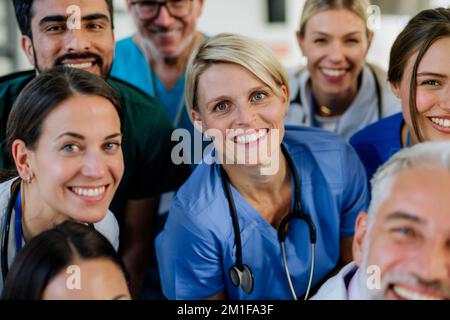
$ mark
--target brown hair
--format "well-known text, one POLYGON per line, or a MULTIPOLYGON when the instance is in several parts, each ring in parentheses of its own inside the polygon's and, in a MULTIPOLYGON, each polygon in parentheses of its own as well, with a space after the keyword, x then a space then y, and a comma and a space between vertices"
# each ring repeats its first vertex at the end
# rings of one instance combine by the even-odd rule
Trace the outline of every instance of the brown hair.
POLYGON ((417 85, 416 81, 418 66, 429 48, 438 40, 446 37, 450 37, 450 9, 440 8, 434 9, 424 10, 411 19, 405 28, 399 35, 395 41, 391 49, 388 75, 388 80, 392 83, 400 83, 403 77, 406 66, 409 60, 414 54, 418 52, 413 68, 410 81, 409 106, 414 132, 419 141, 423 141, 423 137, 417 121, 418 115, 416 100, 417 85))
POLYGON ((43 124, 48 114, 58 106, 62 102, 78 94, 94 95, 103 97, 109 100, 114 106, 120 117, 121 113, 121 103, 113 88, 108 85, 103 79, 96 75, 82 70, 72 68, 60 67, 56 67, 39 75, 26 85, 18 97, 12 109, 8 119, 6 132, 7 146, 11 153, 12 143, 17 139, 23 140, 28 149, 34 150, 41 134, 43 124))

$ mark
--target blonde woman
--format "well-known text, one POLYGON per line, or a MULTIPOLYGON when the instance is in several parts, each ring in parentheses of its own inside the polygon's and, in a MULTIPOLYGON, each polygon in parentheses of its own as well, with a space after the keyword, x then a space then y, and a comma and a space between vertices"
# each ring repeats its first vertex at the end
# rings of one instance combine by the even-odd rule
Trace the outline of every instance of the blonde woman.
POLYGON ((302 14, 299 31, 297 31, 298 43, 303 54, 307 59, 307 66, 293 71, 289 79, 291 87, 290 106, 286 120, 286 124, 301 124, 325 129, 337 133, 347 140, 356 132, 369 124, 400 111, 400 104, 390 90, 386 78, 386 73, 376 65, 368 64, 365 60, 373 38, 373 32, 367 28, 367 11, 369 4, 368 0, 352 0, 348 1, 334 0, 306 0, 302 14))
POLYGON ((303 127, 284 127, 284 119, 288 105, 289 90, 285 71, 273 52, 250 38, 229 34, 220 34, 206 41, 191 58, 187 68, 186 101, 195 126, 213 139, 214 149, 197 168, 178 193, 169 214, 165 227, 156 240, 157 254, 163 291, 168 299, 288 299, 308 296, 308 292, 339 264, 351 260, 351 246, 355 217, 368 203, 364 170, 353 150, 336 135, 319 129, 303 127))

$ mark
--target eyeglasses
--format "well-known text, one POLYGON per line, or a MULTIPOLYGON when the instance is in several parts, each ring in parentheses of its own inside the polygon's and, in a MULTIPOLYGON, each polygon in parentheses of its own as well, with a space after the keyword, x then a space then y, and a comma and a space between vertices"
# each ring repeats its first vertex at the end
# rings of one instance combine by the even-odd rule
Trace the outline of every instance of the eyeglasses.
POLYGON ((159 14, 162 6, 165 6, 170 15, 176 18, 182 18, 186 16, 190 13, 191 9, 191 2, 194 0, 171 0, 163 2, 158 1, 144 0, 131 1, 131 4, 135 6, 138 14, 141 19, 152 19, 156 18, 159 14))

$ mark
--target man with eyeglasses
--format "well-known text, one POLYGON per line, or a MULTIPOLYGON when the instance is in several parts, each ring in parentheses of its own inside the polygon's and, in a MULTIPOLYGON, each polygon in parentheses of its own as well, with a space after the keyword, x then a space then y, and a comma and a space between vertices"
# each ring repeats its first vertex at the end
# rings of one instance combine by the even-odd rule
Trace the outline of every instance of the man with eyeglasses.
MULTIPOLYGON (((204 0, 127 0, 127 7, 137 27, 137 33, 116 43, 115 52, 115 57, 111 72, 111 75, 130 83, 139 88, 157 100, 164 108, 174 128, 181 128, 189 130, 191 137, 191 150, 194 150, 194 129, 184 104, 184 91, 185 71, 189 57, 195 46, 203 42, 205 37, 201 32, 197 31, 197 21, 203 10, 204 0)), ((162 295, 159 283, 159 277, 157 273, 156 258, 153 251, 152 256, 154 260, 147 272, 142 294, 144 298, 158 298, 162 295)), ((161 229, 173 198, 173 192, 162 195, 157 224, 159 225, 157 232, 161 229)), ((192 152, 191 164, 195 156, 192 152)))
POLYGON ((185 108, 183 98, 185 70, 189 57, 195 46, 204 41, 204 35, 196 29, 197 21, 203 10, 204 0, 170 0, 166 1, 154 0, 127 0, 127 6, 137 26, 137 34, 120 41, 116 44, 116 53, 112 71, 113 75, 138 87, 151 96, 155 97, 164 107, 175 128, 184 128, 193 133, 193 127, 185 108))

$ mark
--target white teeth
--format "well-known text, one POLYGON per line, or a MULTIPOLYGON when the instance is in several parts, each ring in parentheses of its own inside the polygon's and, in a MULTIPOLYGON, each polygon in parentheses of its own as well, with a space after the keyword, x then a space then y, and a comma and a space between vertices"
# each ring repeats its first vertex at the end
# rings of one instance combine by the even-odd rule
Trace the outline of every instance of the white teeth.
POLYGON ((254 142, 261 138, 265 136, 267 132, 266 130, 260 130, 255 133, 247 135, 243 135, 239 136, 236 137, 236 141, 237 143, 246 144, 254 142))
POLYGON ((65 64, 65 66, 73 68, 81 69, 85 69, 90 67, 92 66, 92 62, 87 62, 89 63, 72 64, 65 64))
POLYGON ((103 194, 105 192, 106 188, 104 185, 103 187, 97 188, 83 188, 75 187, 71 188, 72 191, 77 194, 81 196, 90 197, 96 197, 103 194))
POLYGON ((330 77, 339 77, 345 74, 346 72, 346 70, 344 69, 337 70, 333 69, 329 69, 323 68, 321 69, 324 74, 330 77))
POLYGON ((445 119, 434 117, 432 117, 431 120, 434 123, 442 127, 449 128, 450 128, 450 121, 449 119, 445 119))
POLYGON ((396 294, 405 299, 410 300, 441 300, 439 298, 422 294, 408 290, 404 288, 396 286, 394 286, 393 289, 394 290, 396 294))

